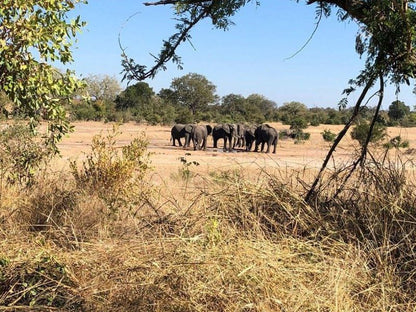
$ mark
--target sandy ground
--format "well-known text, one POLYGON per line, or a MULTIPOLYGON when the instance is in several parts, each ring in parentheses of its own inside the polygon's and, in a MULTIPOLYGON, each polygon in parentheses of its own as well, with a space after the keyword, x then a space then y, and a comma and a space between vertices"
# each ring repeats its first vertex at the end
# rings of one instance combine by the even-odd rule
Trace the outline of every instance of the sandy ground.
MULTIPOLYGON (((176 172, 181 166, 180 157, 186 156, 188 161, 197 161, 200 165, 197 170, 209 171, 215 168, 227 170, 236 167, 242 167, 255 170, 262 168, 266 170, 283 169, 318 170, 329 149, 329 144, 323 140, 321 133, 327 129, 337 134, 344 126, 323 125, 306 129, 311 135, 310 139, 301 144, 296 144, 290 139, 279 141, 276 154, 246 152, 239 150, 232 152, 223 152, 221 148, 213 149, 212 136, 208 140, 208 147, 206 151, 195 151, 191 148, 186 150, 180 147, 173 147, 170 138, 170 126, 150 126, 133 123, 128 123, 119 126, 120 134, 117 141, 120 146, 128 144, 132 138, 144 132, 149 141, 148 150, 152 153, 151 158, 154 171, 162 176, 176 172)), ((113 124, 96 122, 74 122, 75 131, 64 138, 59 146, 63 157, 58 161, 58 166, 66 166, 69 160, 80 160, 88 153, 93 136, 101 133, 105 134, 112 129, 113 124)), ((335 153, 335 160, 341 162, 349 158, 357 146, 347 134, 335 153)), ((411 148, 416 148, 416 128, 388 128, 389 136, 401 135, 402 139, 409 140, 411 148)), ((274 127, 279 130, 288 129, 288 126, 277 123, 273 123, 274 127)), ((219 140, 219 147, 223 146, 223 141, 219 140)))

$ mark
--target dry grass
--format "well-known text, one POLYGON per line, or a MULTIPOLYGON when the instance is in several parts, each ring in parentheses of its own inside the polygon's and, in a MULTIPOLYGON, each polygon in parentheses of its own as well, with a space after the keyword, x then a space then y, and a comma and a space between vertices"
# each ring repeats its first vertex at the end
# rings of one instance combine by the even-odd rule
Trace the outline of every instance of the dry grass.
MULTIPOLYGON (((374 161, 364 170, 359 170, 336 200, 331 197, 335 188, 323 182, 312 206, 303 201, 304 181, 309 179, 311 170, 304 164, 295 170, 281 161, 264 155, 247 156, 237 152, 235 159, 218 152, 194 153, 186 161, 199 160, 200 165, 183 166, 178 159, 184 151, 173 151, 174 156, 166 154, 151 156, 155 170, 135 181, 141 190, 134 206, 121 203, 112 211, 105 198, 93 190, 93 184, 87 189, 75 180, 69 170, 43 172, 33 186, 26 189, 4 184, 1 190, 0 221, 0 310, 11 311, 288 311, 414 311, 416 307, 414 234, 416 193, 410 164, 399 157, 389 161, 374 161), (209 159, 220 158, 222 166, 215 166, 209 159), (162 162, 158 169, 158 157, 170 159, 172 163, 162 162), (275 164, 272 171, 264 165, 267 160, 275 164)), ((334 175, 326 178, 338 185, 343 173, 334 164, 334 175)), ((149 151, 153 150, 151 137, 149 151)))

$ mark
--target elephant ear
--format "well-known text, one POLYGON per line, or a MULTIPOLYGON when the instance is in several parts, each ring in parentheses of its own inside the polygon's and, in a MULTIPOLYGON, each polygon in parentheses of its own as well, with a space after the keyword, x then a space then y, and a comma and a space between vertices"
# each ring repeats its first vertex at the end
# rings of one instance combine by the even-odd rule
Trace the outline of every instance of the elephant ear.
POLYGON ((190 133, 190 131, 191 133, 194 127, 194 125, 190 124, 189 124, 185 126, 185 131, 190 133))
POLYGON ((213 129, 212 128, 210 125, 206 125, 207 133, 207 135, 210 135, 211 134, 213 129))

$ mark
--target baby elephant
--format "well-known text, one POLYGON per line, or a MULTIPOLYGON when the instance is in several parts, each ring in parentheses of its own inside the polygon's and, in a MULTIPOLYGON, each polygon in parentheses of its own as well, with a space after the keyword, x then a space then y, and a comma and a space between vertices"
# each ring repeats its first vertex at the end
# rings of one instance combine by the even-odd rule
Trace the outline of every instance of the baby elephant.
POLYGON ((210 135, 212 131, 212 127, 209 125, 195 125, 197 126, 193 127, 191 135, 194 147, 194 151, 195 150, 199 149, 206 150, 207 140, 208 135, 210 135))

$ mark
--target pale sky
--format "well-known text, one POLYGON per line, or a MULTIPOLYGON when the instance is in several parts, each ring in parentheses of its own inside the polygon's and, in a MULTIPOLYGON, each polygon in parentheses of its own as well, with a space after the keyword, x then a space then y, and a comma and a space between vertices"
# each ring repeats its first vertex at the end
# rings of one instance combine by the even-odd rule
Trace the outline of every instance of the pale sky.
MULTIPOLYGON (((193 30, 191 43, 184 42, 178 51, 184 64, 183 70, 178 71, 175 64, 169 63, 167 71, 162 71, 152 80, 146 80, 156 93, 162 88, 169 88, 172 79, 191 73, 197 73, 203 75, 217 87, 217 95, 224 96, 232 93, 247 96, 253 93, 258 93, 275 102, 280 106, 286 102, 295 101, 301 102, 310 107, 335 107, 343 96, 342 91, 348 87, 348 81, 358 75, 363 64, 354 48, 357 25, 352 22, 338 22, 334 11, 331 17, 322 20, 317 31, 312 39, 301 52, 291 58, 307 41, 315 28, 315 6, 306 6, 303 1, 284 0, 270 1, 263 0, 259 6, 249 2, 232 20, 236 23, 227 31, 214 29, 209 21, 205 21, 193 30)), ((142 0, 89 0, 87 5, 81 5, 76 11, 87 23, 74 48, 74 62, 71 66, 79 76, 86 76, 90 74, 103 74, 113 76, 121 80, 121 51, 118 44, 119 35, 128 55, 138 63, 151 66, 153 62, 150 53, 158 55, 163 41, 175 31, 173 10, 168 6, 145 7, 142 0)), ((416 95, 412 93, 413 85, 401 87, 402 92, 396 97, 412 108, 416 105, 416 95)), ((396 99, 394 87, 388 87, 385 93, 384 110, 396 99)), ((349 106, 353 105, 358 95, 358 91, 349 98, 349 106)), ((375 106, 377 101, 375 97, 368 106, 375 106)))

